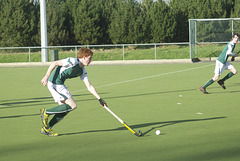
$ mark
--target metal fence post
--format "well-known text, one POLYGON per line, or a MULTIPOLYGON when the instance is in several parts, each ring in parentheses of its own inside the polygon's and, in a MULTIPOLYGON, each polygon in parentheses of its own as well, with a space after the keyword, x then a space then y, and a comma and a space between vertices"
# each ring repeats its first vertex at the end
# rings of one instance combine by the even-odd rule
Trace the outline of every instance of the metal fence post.
POLYGON ((29 62, 31 62, 30 57, 30 47, 29 50, 29 62))
POLYGON ((155 47, 155 61, 156 59, 156 44, 154 45, 155 47))
POLYGON ((77 58, 77 47, 75 45, 75 55, 77 58))
POLYGON ((124 45, 123 46, 123 60, 125 60, 125 56, 124 45))

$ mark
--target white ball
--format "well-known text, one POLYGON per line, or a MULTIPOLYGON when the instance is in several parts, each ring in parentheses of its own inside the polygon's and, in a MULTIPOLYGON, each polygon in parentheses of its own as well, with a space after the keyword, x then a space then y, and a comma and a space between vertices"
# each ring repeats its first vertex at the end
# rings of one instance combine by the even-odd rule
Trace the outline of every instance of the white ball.
POLYGON ((161 131, 160 133, 160 130, 156 130, 156 135, 160 135, 161 131))

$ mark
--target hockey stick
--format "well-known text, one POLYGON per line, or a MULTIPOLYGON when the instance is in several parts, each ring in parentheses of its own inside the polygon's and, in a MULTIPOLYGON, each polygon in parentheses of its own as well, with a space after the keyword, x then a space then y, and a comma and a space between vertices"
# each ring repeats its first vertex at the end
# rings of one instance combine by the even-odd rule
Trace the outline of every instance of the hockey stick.
POLYGON ((139 137, 140 136, 142 135, 142 133, 140 129, 139 132, 134 131, 132 128, 131 128, 122 120, 115 114, 105 105, 104 104, 104 108, 111 114, 122 124, 130 131, 134 134, 139 137))

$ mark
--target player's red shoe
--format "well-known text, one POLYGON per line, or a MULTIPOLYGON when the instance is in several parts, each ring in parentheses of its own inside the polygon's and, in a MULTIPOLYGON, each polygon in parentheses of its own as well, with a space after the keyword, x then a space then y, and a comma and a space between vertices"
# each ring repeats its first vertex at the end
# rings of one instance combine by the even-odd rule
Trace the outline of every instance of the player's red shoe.
POLYGON ((204 94, 209 94, 206 90, 206 88, 203 88, 202 85, 199 89, 199 91, 200 91, 204 94))

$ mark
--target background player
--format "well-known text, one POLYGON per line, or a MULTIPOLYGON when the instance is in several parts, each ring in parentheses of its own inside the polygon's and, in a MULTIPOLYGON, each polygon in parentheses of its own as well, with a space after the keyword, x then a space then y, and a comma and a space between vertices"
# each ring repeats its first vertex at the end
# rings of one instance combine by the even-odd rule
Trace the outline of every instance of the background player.
POLYGON ((224 77, 225 78, 219 80, 218 83, 223 89, 227 89, 226 88, 224 84, 225 81, 230 78, 237 73, 237 70, 235 69, 233 65, 228 62, 227 61, 228 57, 231 56, 235 57, 239 55, 238 54, 234 54, 233 52, 237 42, 238 42, 239 36, 239 34, 235 33, 234 35, 233 33, 232 39, 226 46, 216 61, 215 72, 215 74, 213 78, 211 79, 205 84, 199 88, 200 91, 205 94, 209 94, 208 93, 206 90, 206 88, 219 79, 220 76, 226 68, 227 69, 231 71, 224 77))

